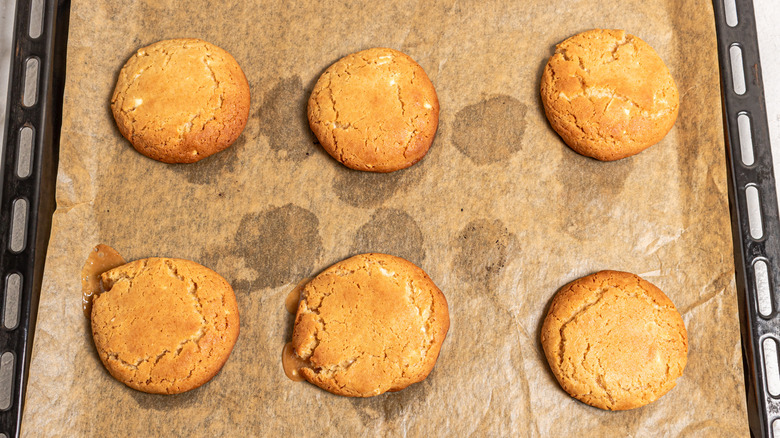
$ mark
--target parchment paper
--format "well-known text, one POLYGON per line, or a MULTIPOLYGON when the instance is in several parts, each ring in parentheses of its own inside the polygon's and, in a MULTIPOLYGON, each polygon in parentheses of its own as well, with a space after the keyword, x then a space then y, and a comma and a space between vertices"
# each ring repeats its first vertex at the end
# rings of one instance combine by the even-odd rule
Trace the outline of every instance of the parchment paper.
POLYGON ((728 208, 716 49, 711 4, 708 0, 542 1, 245 2, 113 1, 73 0, 57 202, 38 319, 23 428, 25 435, 97 436, 321 436, 325 435, 492 436, 735 436, 748 435, 728 208), (280 353, 291 335, 292 316, 285 311, 284 299, 296 283, 351 255, 369 251, 387 252, 414 261, 432 277, 448 298, 452 325, 435 368, 427 380, 399 392, 362 400, 334 396, 308 384, 289 381, 281 370, 280 353), (152 256, 171 256, 195 260, 220 272, 235 288, 241 313, 241 335, 229 362, 209 384, 179 396, 148 395, 130 389, 110 377, 97 358, 80 304, 80 269, 92 246, 101 242, 113 246, 129 260, 152 256), (565 283, 603 268, 636 272, 664 290, 682 313, 691 339, 688 365, 676 388, 652 405, 626 412, 604 412, 573 400, 559 388, 546 363, 537 337, 551 296, 565 283), (681 92, 681 111, 675 127, 663 141, 635 157, 605 164, 574 154, 547 125, 538 95, 541 72, 556 43, 578 32, 597 27, 625 29, 649 42, 667 63, 681 92), (167 165, 142 157, 121 137, 110 114, 109 101, 119 68, 138 47, 171 37, 201 37, 231 52, 246 72, 253 96, 248 127, 233 147, 196 165, 167 165), (382 175, 351 171, 324 154, 308 128, 304 107, 315 80, 328 65, 348 53, 375 46, 393 47, 409 54, 423 66, 435 85, 442 106, 439 130, 428 157, 408 170, 382 175))

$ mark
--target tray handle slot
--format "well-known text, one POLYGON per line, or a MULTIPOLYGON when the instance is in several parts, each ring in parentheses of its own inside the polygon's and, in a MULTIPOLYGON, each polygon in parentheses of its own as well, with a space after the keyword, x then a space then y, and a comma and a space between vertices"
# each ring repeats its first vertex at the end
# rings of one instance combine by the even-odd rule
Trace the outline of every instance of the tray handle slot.
POLYGON ((739 136, 739 143, 742 161, 745 166, 752 166, 755 161, 753 146, 753 142, 750 117, 746 112, 742 112, 737 117, 739 136))

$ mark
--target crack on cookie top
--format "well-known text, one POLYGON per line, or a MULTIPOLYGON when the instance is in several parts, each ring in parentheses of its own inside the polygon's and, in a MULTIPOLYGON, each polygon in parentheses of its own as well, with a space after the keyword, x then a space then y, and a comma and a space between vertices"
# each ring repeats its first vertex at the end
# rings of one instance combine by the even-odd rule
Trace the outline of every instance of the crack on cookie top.
MULTIPOLYGON (((398 298, 405 299, 414 310, 419 323, 419 333, 397 331, 390 325, 377 326, 375 322, 361 329, 372 334, 375 339, 395 339, 403 343, 394 347, 395 354, 400 354, 398 363, 393 362, 396 374, 381 386, 388 386, 380 392, 399 386, 401 388, 411 383, 400 384, 407 380, 413 378, 430 359, 431 350, 439 335, 438 330, 434 327, 436 316, 434 291, 428 291, 430 303, 425 303, 422 297, 426 292, 425 288, 416 284, 412 278, 403 278, 412 273, 406 272, 406 267, 399 269, 390 266, 382 260, 376 260, 363 256, 361 260, 352 260, 348 268, 342 267, 343 262, 328 269, 321 274, 306 286, 302 294, 298 320, 303 315, 310 314, 316 323, 309 329, 313 331, 308 338, 314 338, 313 342, 307 345, 299 345, 297 349, 301 358, 310 361, 311 365, 302 374, 313 383, 322 383, 324 379, 330 381, 347 393, 344 384, 333 383, 340 378, 344 378, 347 371, 357 363, 366 360, 387 361, 389 352, 385 347, 379 356, 357 346, 344 345, 342 353, 355 348, 355 354, 347 356, 337 363, 321 363, 313 359, 324 342, 328 342, 328 348, 332 348, 334 340, 327 337, 329 324, 345 325, 359 309, 351 309, 341 318, 326 321, 320 313, 320 309, 328 298, 338 293, 334 288, 333 280, 328 280, 328 275, 347 279, 358 272, 370 278, 379 275, 393 284, 400 294, 398 298), (420 345, 412 347, 418 340, 420 345)), ((353 284, 360 293, 372 293, 357 281, 353 284)))
MULTIPOLYGON (((200 145, 198 140, 211 121, 219 123, 211 129, 217 132, 216 136, 221 137, 229 121, 224 120, 225 104, 229 91, 237 88, 232 84, 233 68, 220 51, 204 41, 196 40, 164 40, 141 49, 131 57, 122 69, 111 103, 118 124, 128 132, 123 132, 135 147, 154 155, 165 154, 164 150, 170 149, 172 153, 197 155, 214 153, 210 150, 218 145, 200 145), (163 92, 148 96, 146 92, 138 88, 137 82, 141 77, 152 74, 162 77, 151 86, 155 87, 168 80, 173 80, 175 85, 182 83, 184 77, 176 79, 181 73, 183 61, 186 68, 194 70, 185 77, 194 81, 196 87, 181 95, 182 99, 191 101, 188 106, 174 106, 168 116, 162 115, 160 109, 147 109, 145 100, 172 97, 163 92), (228 67, 224 74, 212 66, 217 64, 228 67), (180 51, 187 51, 192 60, 183 60, 180 51), (197 71, 199 62, 203 67, 202 72, 197 71), (154 55, 163 59, 156 59, 154 55)), ((244 80, 236 78, 239 82, 244 80)))
POLYGON ((678 110, 677 93, 672 77, 661 59, 651 47, 637 38, 624 32, 594 30, 573 36, 557 46, 545 69, 550 80, 542 80, 543 103, 552 125, 578 152, 601 159, 614 159, 634 154, 659 141, 673 125, 678 110), (634 50, 622 50, 629 46, 634 50), (611 63, 621 63, 617 67, 611 63))
MULTIPOLYGON (((180 271, 176 261, 172 259, 157 259, 172 278, 179 282, 184 283, 186 296, 191 298, 193 312, 199 316, 199 326, 195 332, 178 342, 175 346, 163 345, 158 353, 141 357, 131 363, 120 357, 121 351, 114 351, 98 346, 105 361, 114 363, 115 366, 124 368, 131 376, 119 379, 140 389, 149 386, 162 387, 167 392, 175 392, 181 383, 191 379, 194 372, 206 358, 212 358, 219 351, 225 350, 220 345, 204 350, 200 348, 200 341, 213 330, 219 332, 216 326, 217 320, 209 320, 203 307, 207 304, 200 295, 200 287, 197 274, 192 276, 184 274, 180 271), (186 376, 174 378, 154 378, 155 370, 162 359, 169 355, 171 360, 175 360, 182 354, 185 346, 191 342, 200 358, 188 356, 190 370, 186 376), (150 365, 141 367, 146 363, 150 365)), ((152 267, 150 262, 156 259, 144 259, 107 272, 103 276, 110 288, 104 293, 109 293, 121 282, 128 282, 127 290, 132 290, 136 279, 152 267)), ((224 311, 214 315, 217 319, 223 316, 225 328, 228 324, 228 312, 225 292, 221 291, 219 295, 208 301, 221 303, 224 311)), ((102 327, 100 333, 111 333, 117 327, 102 327)), ((131 325, 140 318, 134 315, 127 324, 131 325)), ((214 336, 224 339, 224 334, 218 333, 214 336)))
MULTIPOLYGON (((683 370, 677 362, 677 354, 687 349, 687 342, 676 320, 680 318, 673 304, 655 291, 651 292, 639 277, 634 276, 634 284, 624 283, 609 274, 605 275, 594 274, 574 282, 561 291, 560 299, 556 298, 548 316, 556 321, 559 340, 552 348, 556 361, 550 364, 559 381, 571 395, 588 403, 609 409, 625 409, 629 399, 637 399, 646 403, 653 400, 672 387, 683 370), (587 333, 576 336, 575 343, 574 350, 568 352, 566 330, 570 324, 592 320, 602 314, 592 315, 591 309, 601 312, 606 311, 602 304, 608 293, 614 299, 645 303, 641 312, 649 312, 653 317, 646 323, 656 326, 659 337, 654 339, 650 352, 657 348, 668 348, 675 358, 665 358, 664 375, 649 371, 652 376, 651 381, 642 383, 641 379, 645 372, 632 376, 627 380, 618 377, 614 369, 611 376, 602 363, 604 351, 600 348, 595 352, 590 351, 594 344, 587 333), (587 289, 586 299, 574 308, 569 308, 569 301, 583 299, 582 288, 587 289), (586 343, 584 350, 578 350, 576 341, 586 343), (579 393, 580 389, 591 387, 588 393, 579 393), (592 283, 597 275, 601 276, 599 284, 592 283), (593 382, 600 389, 594 394, 593 382)), ((621 325, 613 325, 606 334, 596 339, 606 342, 621 325)), ((551 348, 545 344, 546 351, 551 348)))
MULTIPOLYGON (((366 170, 381 168, 385 165, 374 160, 417 159, 414 146, 426 140, 429 136, 422 136, 428 128, 422 125, 421 120, 431 118, 433 111, 433 102, 426 101, 410 107, 412 103, 406 102, 403 96, 405 87, 417 87, 417 69, 422 69, 413 60, 400 53, 389 52, 385 55, 374 58, 367 58, 364 51, 346 56, 336 62, 323 73, 315 86, 310 101, 309 119, 311 124, 319 128, 314 130, 323 146, 337 159, 350 167, 366 170), (354 81, 365 80, 359 73, 365 68, 380 69, 390 78, 389 86, 394 87, 395 100, 397 101, 398 118, 402 121, 404 127, 403 140, 398 135, 398 129, 385 127, 381 121, 371 124, 364 113, 348 119, 339 109, 341 102, 339 90, 352 86, 365 86, 354 81), (361 143, 364 150, 372 150, 374 155, 381 158, 366 158, 359 151, 345 152, 345 149, 352 149, 351 143, 361 143), (321 104, 323 93, 327 93, 331 115, 324 114, 321 104), (351 131, 357 131, 359 135, 349 135, 349 145, 343 145, 342 134, 351 131), (334 78, 342 82, 338 86, 334 84, 334 78)), ((386 97, 390 99, 390 91, 386 97)))

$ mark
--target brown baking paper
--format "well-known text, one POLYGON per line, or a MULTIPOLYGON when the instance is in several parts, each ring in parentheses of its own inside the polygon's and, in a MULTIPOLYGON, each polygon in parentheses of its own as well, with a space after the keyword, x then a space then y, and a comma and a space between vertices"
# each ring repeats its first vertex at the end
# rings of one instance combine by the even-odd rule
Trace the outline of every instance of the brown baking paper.
POLYGON ((73 0, 56 205, 38 318, 23 426, 25 435, 80 436, 321 436, 325 435, 490 436, 736 436, 748 434, 727 196, 716 47, 711 4, 708 0, 542 1, 245 2, 113 1, 73 0), (285 311, 284 300, 296 283, 351 255, 370 251, 392 253, 420 265, 446 294, 453 323, 434 370, 427 379, 404 390, 367 399, 342 398, 285 377, 279 356, 291 335, 292 316, 285 311), (102 241, 130 260, 152 256, 185 257, 215 269, 234 286, 240 308, 241 334, 229 361, 211 383, 178 396, 149 395, 130 389, 110 377, 97 357, 81 307, 80 270, 91 248, 102 241), (690 340, 689 364, 673 390, 650 406, 623 412, 606 412, 577 402, 562 391, 547 366, 537 338, 551 296, 565 283, 603 268, 637 273, 663 289, 683 314, 690 340), (542 69, 559 41, 590 28, 624 28, 651 44, 670 67, 681 94, 678 122, 662 142, 636 156, 609 164, 574 154, 551 129, 544 116, 538 92, 542 69), (119 69, 137 48, 172 37, 200 37, 231 52, 245 71, 252 91, 250 122, 232 148, 192 165, 166 165, 141 156, 119 135, 108 105, 119 69), (388 175, 351 171, 325 154, 308 128, 304 109, 311 89, 324 68, 346 54, 379 45, 405 51, 422 65, 435 85, 441 105, 440 127, 428 156, 411 168, 388 175))

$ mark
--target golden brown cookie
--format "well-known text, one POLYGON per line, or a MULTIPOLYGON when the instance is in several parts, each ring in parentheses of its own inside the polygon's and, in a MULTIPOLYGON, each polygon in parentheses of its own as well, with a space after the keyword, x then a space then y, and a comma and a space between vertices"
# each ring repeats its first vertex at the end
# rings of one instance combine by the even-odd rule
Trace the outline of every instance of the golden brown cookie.
POLYGON ((111 103, 113 114, 120 131, 139 152, 151 158, 168 163, 192 163, 225 149, 236 140, 244 128, 248 118, 250 102, 249 86, 243 72, 233 57, 222 49, 200 39, 173 39, 161 41, 140 49, 131 57, 120 71, 111 103))
POLYGON ((329 67, 317 81, 308 103, 308 116, 310 127, 324 148, 331 156, 352 169, 376 172, 390 172, 408 167, 420 161, 428 152, 438 126, 439 104, 433 85, 423 69, 412 58, 396 50, 385 48, 373 48, 346 56, 329 67))
POLYGON ((100 359, 113 377, 135 389, 149 393, 176 394, 196 388, 210 380, 221 368, 228 358, 239 334, 239 316, 234 293, 230 285, 219 274, 192 261, 168 258, 149 258, 131 262, 101 274, 104 292, 94 296, 91 319, 93 337, 100 359))
POLYGON ((592 406, 608 410, 623 410, 636 408, 653 402, 674 387, 686 364, 688 346, 687 335, 683 320, 673 304, 663 292, 650 283, 633 274, 614 271, 602 271, 574 281, 563 287, 553 299, 541 331, 541 342, 548 362, 556 378, 565 391, 575 398, 592 406))
POLYGON ((557 45, 555 53, 549 60, 543 72, 541 83, 541 96, 546 115, 553 128, 574 151, 607 162, 636 154, 660 141, 671 129, 676 119, 679 105, 678 91, 669 71, 657 53, 644 41, 621 30, 609 30, 595 29, 578 34, 557 45))
POLYGON ((389 391, 397 391, 426 378, 434 366, 449 327, 449 317, 446 299, 425 272, 407 260, 385 254, 361 254, 337 263, 321 273, 304 287, 296 316, 292 344, 296 355, 309 363, 299 370, 306 380, 334 394, 358 397, 370 397, 389 391))

